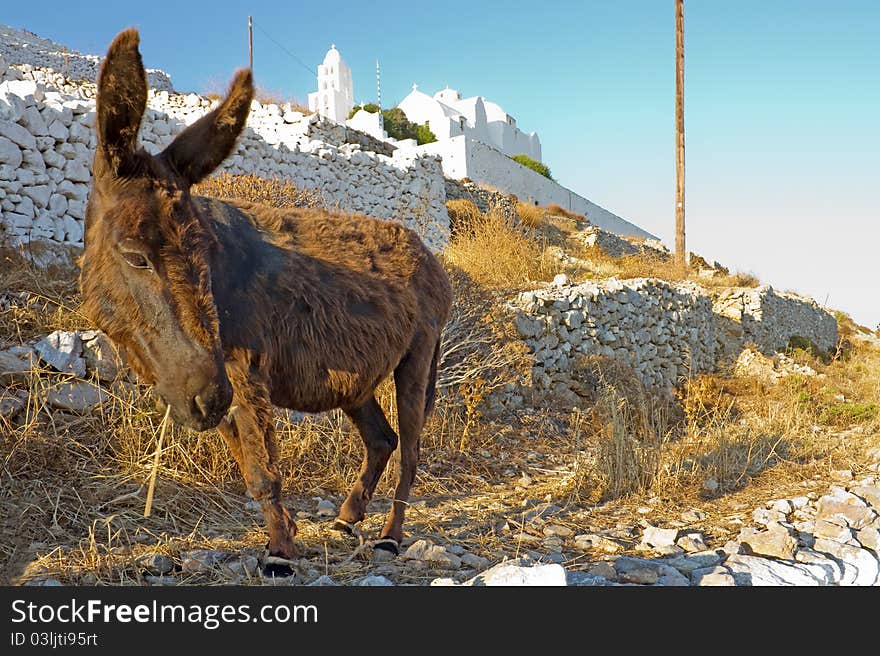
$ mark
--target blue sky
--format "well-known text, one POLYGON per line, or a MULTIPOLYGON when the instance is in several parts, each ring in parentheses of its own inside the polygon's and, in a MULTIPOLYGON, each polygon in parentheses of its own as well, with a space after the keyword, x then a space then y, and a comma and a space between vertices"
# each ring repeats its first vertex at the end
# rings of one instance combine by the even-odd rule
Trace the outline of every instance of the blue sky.
MULTIPOLYGON (((247 64, 247 14, 254 15, 255 77, 263 88, 303 102, 316 85, 312 73, 332 41, 353 70, 356 99, 371 102, 375 97, 375 60, 381 59, 383 106, 398 102, 415 83, 430 93, 448 84, 466 95, 482 95, 502 105, 524 130, 539 132, 545 161, 562 184, 672 243, 674 224, 674 0, 505 2, 427 3, 412 1, 299 3, 156 0, 138 5, 93 1, 72 12, 69 2, 6 3, 0 21, 55 40, 83 52, 103 53, 116 31, 131 24, 140 28, 145 65, 168 71, 178 90, 208 91, 224 88, 235 67, 247 64)), ((880 321, 877 256, 880 233, 880 3, 864 0, 819 1, 811 0, 685 0, 685 116, 687 155, 686 223, 689 249, 737 270, 753 273, 776 288, 800 291, 842 310, 873 329, 880 321)))

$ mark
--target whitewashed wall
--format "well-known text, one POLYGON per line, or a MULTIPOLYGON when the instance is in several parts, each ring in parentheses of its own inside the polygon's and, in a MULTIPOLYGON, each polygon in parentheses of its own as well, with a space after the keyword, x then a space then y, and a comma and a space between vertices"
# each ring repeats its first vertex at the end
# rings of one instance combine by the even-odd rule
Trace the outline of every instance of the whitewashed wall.
POLYGON ((583 214, 592 224, 616 234, 656 239, 653 235, 557 183, 516 162, 498 151, 482 143, 461 136, 442 142, 437 142, 417 147, 415 152, 441 155, 444 174, 454 179, 469 178, 473 181, 486 184, 508 193, 514 194, 524 202, 536 202, 541 205, 557 204, 567 209, 583 214))

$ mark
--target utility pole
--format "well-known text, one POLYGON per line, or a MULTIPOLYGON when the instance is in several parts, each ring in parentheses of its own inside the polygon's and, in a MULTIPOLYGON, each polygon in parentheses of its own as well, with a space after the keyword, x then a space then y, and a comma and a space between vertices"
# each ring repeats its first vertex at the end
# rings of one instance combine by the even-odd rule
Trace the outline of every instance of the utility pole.
POLYGON ((253 71, 253 33, 252 26, 253 28, 252 20, 252 16, 248 16, 248 21, 249 48, 249 68, 253 71))
POLYGON ((683 0, 675 0, 676 4, 676 169, 675 228, 675 261, 679 266, 684 267, 686 263, 685 224, 685 151, 684 122, 684 54, 683 31, 683 0))

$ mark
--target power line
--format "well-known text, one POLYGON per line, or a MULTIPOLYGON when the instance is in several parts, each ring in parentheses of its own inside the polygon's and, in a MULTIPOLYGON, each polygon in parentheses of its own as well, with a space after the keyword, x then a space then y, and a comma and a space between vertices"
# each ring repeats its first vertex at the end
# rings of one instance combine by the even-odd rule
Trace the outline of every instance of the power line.
POLYGON ((317 77, 317 73, 284 46, 275 39, 257 23, 252 24, 258 29, 271 41, 277 46, 286 54, 315 77, 317 77))

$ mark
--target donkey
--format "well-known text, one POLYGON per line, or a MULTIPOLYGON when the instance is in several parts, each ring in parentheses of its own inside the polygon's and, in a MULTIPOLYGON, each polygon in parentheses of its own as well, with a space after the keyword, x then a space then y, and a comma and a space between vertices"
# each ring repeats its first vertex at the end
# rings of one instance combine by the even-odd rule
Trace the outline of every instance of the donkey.
POLYGON ((397 553, 403 534, 404 511, 417 468, 421 430, 434 404, 440 337, 451 307, 451 287, 444 269, 413 231, 395 222, 316 209, 280 209, 243 201, 222 201, 190 195, 190 187, 210 174, 232 152, 249 112, 253 94, 252 71, 237 70, 226 98, 154 157, 138 147, 137 138, 148 95, 137 30, 120 31, 111 44, 97 80, 97 143, 87 213, 80 281, 85 315, 117 344, 136 373, 155 390, 176 423, 201 431, 217 427, 237 462, 249 492, 261 505, 269 537, 264 572, 289 576, 297 527, 283 505, 272 405, 312 413, 341 408, 361 434, 366 453, 358 476, 340 510, 334 527, 351 531, 362 518, 390 456, 400 443, 399 474, 392 507, 376 546, 397 553), (376 400, 375 388, 393 372, 399 420, 399 439, 376 400))

